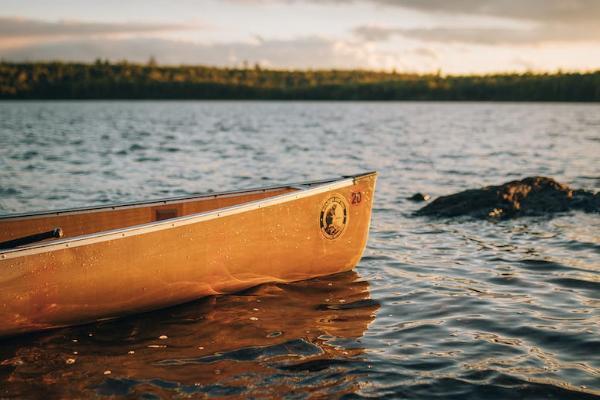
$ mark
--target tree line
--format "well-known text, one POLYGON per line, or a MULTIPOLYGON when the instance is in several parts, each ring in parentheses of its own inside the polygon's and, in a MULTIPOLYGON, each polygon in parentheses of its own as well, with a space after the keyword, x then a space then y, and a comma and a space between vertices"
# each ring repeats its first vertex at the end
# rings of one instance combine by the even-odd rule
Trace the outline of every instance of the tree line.
POLYGON ((556 101, 591 102, 600 101, 600 71, 585 73, 540 73, 473 75, 416 74, 362 70, 276 70, 255 68, 222 68, 203 66, 159 66, 154 64, 112 63, 100 60, 92 64, 52 62, 22 63, 0 62, 0 99, 246 99, 269 100, 416 100, 465 101, 556 101))

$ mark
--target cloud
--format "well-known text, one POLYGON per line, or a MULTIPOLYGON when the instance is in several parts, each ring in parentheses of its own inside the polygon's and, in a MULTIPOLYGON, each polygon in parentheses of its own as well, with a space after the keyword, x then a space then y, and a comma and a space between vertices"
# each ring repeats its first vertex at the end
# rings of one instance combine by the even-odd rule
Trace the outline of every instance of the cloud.
POLYGON ((385 41, 389 39, 393 36, 400 34, 401 35, 403 30, 399 28, 392 28, 379 26, 369 25, 365 25, 363 26, 359 26, 353 29, 353 33, 360 38, 367 41, 376 42, 381 41, 385 41))
POLYGON ((430 43, 424 45, 388 46, 356 39, 352 40, 334 39, 317 36, 308 36, 284 40, 264 37, 246 42, 208 43, 198 43, 147 37, 103 38, 96 37, 50 42, 36 42, 10 49, 0 47, 0 58, 9 61, 34 61, 53 60, 91 62, 98 58, 115 61, 126 60, 145 63, 153 55, 160 64, 196 64, 233 67, 241 67, 246 60, 250 66, 258 62, 264 67, 275 68, 318 69, 381 69, 414 72, 430 72, 441 70, 445 73, 486 73, 502 71, 549 70, 562 69, 596 69, 600 63, 600 57, 589 44, 573 43, 534 47, 520 47, 500 46, 491 51, 475 46, 464 46, 430 43))
POLYGON ((291 40, 255 40, 251 42, 242 42, 207 44, 152 38, 136 38, 113 40, 98 40, 94 39, 30 45, 0 53, 5 60, 52 60, 91 61, 99 57, 114 60, 125 59, 136 62, 145 62, 152 54, 160 63, 171 64, 240 65, 244 62, 259 63, 276 67, 320 68, 335 65, 356 65, 361 58, 358 48, 348 51, 334 41, 317 37, 307 37, 291 40))
POLYGON ((0 58, 9 61, 25 61, 56 60, 90 62, 98 58, 107 59, 114 61, 125 60, 136 62, 146 62, 151 55, 161 64, 196 64, 222 66, 241 66, 246 62, 250 65, 257 63, 264 67, 277 68, 322 69, 337 68, 341 69, 356 68, 389 69, 395 68, 413 71, 427 71, 435 68, 432 63, 436 56, 431 50, 419 48, 394 51, 384 51, 362 41, 337 40, 316 36, 308 36, 284 40, 262 38, 248 42, 212 43, 207 44, 152 38, 99 39, 95 38, 47 43, 32 44, 12 49, 0 49, 0 58))
POLYGON ((418 47, 420 48, 415 48, 413 51, 414 55, 422 57, 427 59, 436 60, 438 59, 438 54, 431 49, 422 47, 418 47))
POLYGON ((359 26, 353 30, 355 37, 370 42, 383 42, 394 36, 400 36, 423 41, 447 43, 451 42, 486 45, 506 44, 513 45, 532 45, 551 42, 600 42, 600 0, 411 0, 229 0, 234 2, 252 4, 267 4, 271 3, 300 4, 306 1, 316 4, 325 4, 347 6, 355 4, 369 4, 380 7, 394 7, 419 11, 430 15, 441 14, 448 16, 468 15, 474 17, 493 17, 502 19, 495 22, 494 27, 471 26, 445 26, 416 28, 369 26, 359 26), (519 22, 506 24, 506 19, 519 22))
POLYGON ((17 39, 41 37, 47 39, 53 38, 76 37, 113 34, 134 33, 147 33, 189 29, 189 26, 178 24, 144 23, 106 23, 71 21, 58 21, 54 22, 13 17, 0 17, 0 39, 17 39))
POLYGON ((553 24, 533 27, 526 29, 490 28, 470 28, 442 27, 409 29, 377 26, 359 26, 352 31, 357 37, 368 42, 377 42, 389 40, 392 36, 399 36, 428 42, 451 43, 461 43, 485 45, 531 45, 554 42, 600 42, 600 25, 596 26, 582 25, 572 26, 561 24, 553 24))
MULTIPOLYGON (((560 22, 589 21, 600 21, 600 1, 596 0, 528 0, 524 1, 506 0, 388 0, 361 0, 380 4, 405 7, 427 12, 458 14, 482 15, 515 19, 522 19, 535 21, 560 22)), ((338 2, 344 0, 332 0, 338 2)), ((355 0, 347 0, 353 2, 355 0)))
MULTIPOLYGON (((479 15, 505 18, 545 22, 569 22, 586 21, 590 22, 600 20, 600 1, 596 0, 523 0, 519 1, 511 0, 309 0, 310 2, 321 4, 325 3, 343 5, 362 3, 368 3, 376 5, 398 7, 413 9, 428 13, 479 15)), ((307 0, 228 0, 230 1, 245 4, 288 3, 300 3, 307 0)))

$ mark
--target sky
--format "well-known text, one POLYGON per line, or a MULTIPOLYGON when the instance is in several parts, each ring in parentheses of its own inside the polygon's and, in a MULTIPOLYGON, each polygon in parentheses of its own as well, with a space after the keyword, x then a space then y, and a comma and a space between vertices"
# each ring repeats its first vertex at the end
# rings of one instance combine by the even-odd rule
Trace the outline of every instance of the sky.
POLYGON ((460 74, 506 72, 600 71, 600 0, 107 0, 99 1, 77 0, 0 0, 0 59, 8 61, 93 61, 98 58, 116 61, 146 62, 152 57, 161 65, 197 64, 234 67, 259 64, 264 68, 320 69, 369 69, 404 72, 460 74))

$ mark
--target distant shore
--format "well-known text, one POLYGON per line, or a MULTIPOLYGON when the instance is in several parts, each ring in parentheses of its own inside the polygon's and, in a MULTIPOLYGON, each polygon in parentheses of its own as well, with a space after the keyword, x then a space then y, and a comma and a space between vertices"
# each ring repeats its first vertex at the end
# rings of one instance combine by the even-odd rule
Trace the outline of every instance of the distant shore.
POLYGON ((464 75, 414 74, 360 70, 271 70, 259 68, 221 68, 201 66, 164 66, 98 61, 91 64, 50 62, 46 63, 0 63, 0 100, 17 99, 132 99, 264 100, 343 100, 472 101, 539 101, 600 102, 600 71, 581 73, 464 75))

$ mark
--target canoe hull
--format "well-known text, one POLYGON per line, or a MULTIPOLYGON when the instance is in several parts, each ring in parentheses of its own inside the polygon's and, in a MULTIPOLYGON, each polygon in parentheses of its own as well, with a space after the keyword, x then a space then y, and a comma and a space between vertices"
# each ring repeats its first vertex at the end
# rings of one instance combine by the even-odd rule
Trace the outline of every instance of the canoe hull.
POLYGON ((102 235, 21 254, 0 260, 0 335, 10 335, 30 331, 83 323, 166 307, 210 295, 234 292, 267 282, 291 282, 350 270, 358 263, 367 241, 375 182, 375 174, 352 179, 347 184, 325 185, 321 190, 292 193, 206 215, 162 222, 107 236, 102 235))

